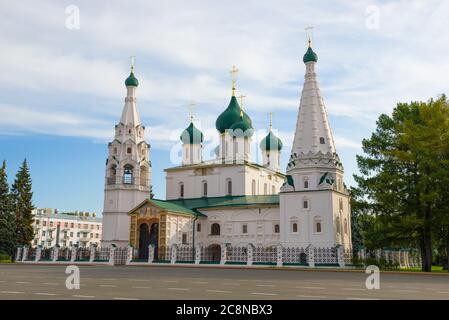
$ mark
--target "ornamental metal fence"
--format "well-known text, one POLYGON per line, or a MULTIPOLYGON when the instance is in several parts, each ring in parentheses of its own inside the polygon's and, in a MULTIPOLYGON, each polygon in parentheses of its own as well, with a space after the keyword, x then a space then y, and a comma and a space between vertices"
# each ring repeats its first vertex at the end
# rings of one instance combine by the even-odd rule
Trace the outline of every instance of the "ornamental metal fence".
POLYGON ((314 259, 315 265, 337 265, 338 263, 337 251, 337 247, 316 247, 313 249, 314 253, 314 259))
POLYGON ((194 262, 195 259, 194 250, 192 247, 192 246, 183 245, 176 247, 176 261, 179 262, 194 262))
POLYGON ((35 261, 36 257, 36 253, 37 249, 35 248, 29 248, 26 253, 26 257, 25 257, 26 259, 24 260, 29 261, 35 261))
POLYGON ((160 262, 166 261, 170 261, 171 259, 171 246, 162 246, 158 248, 155 248, 155 253, 154 257, 158 257, 154 259, 157 261, 162 261, 160 262))
POLYGON ((239 246, 227 246, 226 251, 227 249, 227 263, 239 263, 246 264, 248 259, 248 251, 247 247, 239 246))
POLYGON ((91 250, 90 248, 82 247, 80 248, 78 248, 76 252, 76 261, 90 261, 91 250))
POLYGON ((253 263, 256 264, 276 264, 277 262, 277 247, 254 247, 253 252, 253 263))
POLYGON ((41 248, 40 259, 39 261, 52 261, 53 259, 53 248, 43 248, 42 250, 41 248))
POLYGON ((288 264, 295 265, 308 265, 309 259, 308 255, 308 251, 306 248, 300 247, 282 247, 282 258, 283 264, 290 265, 288 264))
POLYGON ((58 251, 58 256, 57 261, 70 261, 72 256, 72 250, 71 248, 63 247, 65 248, 60 248, 58 251))

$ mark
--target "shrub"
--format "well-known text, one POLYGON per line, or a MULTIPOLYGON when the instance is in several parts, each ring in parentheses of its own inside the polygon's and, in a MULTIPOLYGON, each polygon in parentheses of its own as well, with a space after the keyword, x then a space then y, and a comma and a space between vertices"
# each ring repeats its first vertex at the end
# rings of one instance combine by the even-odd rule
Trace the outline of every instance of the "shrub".
POLYGON ((11 259, 11 257, 7 254, 3 252, 0 252, 0 261, 10 261, 11 259))

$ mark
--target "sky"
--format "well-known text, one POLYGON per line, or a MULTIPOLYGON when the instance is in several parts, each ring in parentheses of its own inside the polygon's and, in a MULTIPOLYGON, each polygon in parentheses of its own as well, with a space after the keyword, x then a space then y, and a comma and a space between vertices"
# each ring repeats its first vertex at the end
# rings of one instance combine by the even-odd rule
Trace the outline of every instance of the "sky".
POLYGON ((135 75, 139 80, 138 107, 151 149, 154 192, 158 198, 165 198, 165 179, 163 169, 178 164, 179 135, 188 124, 189 104, 194 103, 195 124, 205 133, 205 159, 211 158, 210 151, 217 145, 216 118, 228 105, 231 93, 231 67, 238 66, 237 93, 246 95, 244 106, 256 129, 253 148, 253 160, 260 163, 261 157, 257 144, 267 132, 269 112, 273 112, 273 127, 284 143, 281 166, 285 168, 291 149, 305 69, 302 59, 307 47, 306 27, 313 26, 313 47, 319 58, 317 70, 337 149, 345 168, 345 180, 348 185, 355 184, 352 175, 357 172, 356 155, 362 153, 361 140, 370 136, 381 113, 390 113, 398 102, 425 100, 449 92, 449 1, 426 0, 392 1, 300 1, 296 0, 212 1, 61 1, 1 0, 0 9, 0 160, 6 159, 10 183, 24 158, 28 159, 32 175, 35 206, 57 208, 63 211, 81 210, 102 213, 103 189, 107 143, 113 139, 115 125, 119 120, 126 92, 124 82, 129 73, 130 56, 135 56, 135 75))

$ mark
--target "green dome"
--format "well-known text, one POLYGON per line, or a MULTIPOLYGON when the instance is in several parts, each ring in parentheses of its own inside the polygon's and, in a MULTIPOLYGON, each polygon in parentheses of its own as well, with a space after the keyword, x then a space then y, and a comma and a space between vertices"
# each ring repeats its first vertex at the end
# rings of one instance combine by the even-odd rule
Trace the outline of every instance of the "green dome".
POLYGON ((231 135, 234 136, 248 136, 248 137, 253 135, 254 131, 250 122, 249 118, 250 117, 246 118, 242 115, 241 115, 238 121, 233 124, 229 129, 231 131, 231 135))
POLYGON ((318 57, 316 53, 313 51, 311 47, 309 47, 303 58, 303 62, 305 63, 310 62, 316 62, 318 61, 318 57))
MULTIPOLYGON (((240 120, 240 113, 241 109, 239 105, 235 96, 232 96, 231 100, 228 107, 225 110, 216 120, 216 127, 219 132, 223 134, 226 130, 230 129, 233 124, 240 120)), ((243 111, 243 119, 248 122, 252 128, 252 122, 248 115, 243 111)))
POLYGON ((193 122, 191 122, 189 126, 183 131, 180 137, 181 141, 185 144, 198 144, 202 143, 204 138, 202 132, 194 126, 193 122))
POLYGON ((269 134, 261 141, 260 146, 262 150, 268 151, 272 150, 276 150, 280 151, 282 149, 283 145, 282 141, 277 137, 274 134, 271 130, 270 130, 269 134))
POLYGON ((129 76, 125 81, 125 85, 128 86, 132 86, 137 87, 139 83, 137 78, 135 77, 133 72, 131 72, 129 76))

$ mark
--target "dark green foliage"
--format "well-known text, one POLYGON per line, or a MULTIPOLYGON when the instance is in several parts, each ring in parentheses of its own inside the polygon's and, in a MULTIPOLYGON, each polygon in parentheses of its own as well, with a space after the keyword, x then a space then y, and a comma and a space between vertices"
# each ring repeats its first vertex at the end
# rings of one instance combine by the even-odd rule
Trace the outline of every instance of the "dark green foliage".
MULTIPOLYGON (((0 251, 9 256, 13 256, 15 252, 16 248, 15 227, 15 217, 13 211, 13 205, 12 198, 9 192, 9 188, 7 180, 6 169, 6 164, 3 160, 3 164, 0 170, 0 251)), ((1 260, 8 260, 6 259, 0 259, 1 260)))

